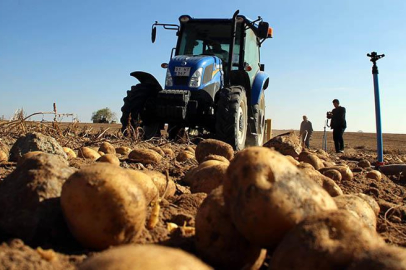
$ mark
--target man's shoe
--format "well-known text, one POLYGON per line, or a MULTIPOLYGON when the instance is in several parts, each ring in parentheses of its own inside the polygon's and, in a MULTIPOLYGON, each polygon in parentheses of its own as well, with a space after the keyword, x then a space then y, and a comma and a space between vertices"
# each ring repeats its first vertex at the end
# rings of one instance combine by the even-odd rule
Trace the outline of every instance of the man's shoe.
POLYGON ((342 150, 340 150, 339 153, 344 153, 344 151, 342 150))

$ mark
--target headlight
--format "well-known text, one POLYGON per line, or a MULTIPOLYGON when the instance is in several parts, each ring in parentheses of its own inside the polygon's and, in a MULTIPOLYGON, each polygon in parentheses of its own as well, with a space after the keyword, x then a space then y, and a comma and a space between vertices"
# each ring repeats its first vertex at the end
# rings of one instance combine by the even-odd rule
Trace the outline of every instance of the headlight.
POLYGON ((165 85, 169 87, 173 86, 173 82, 171 74, 168 68, 167 70, 165 84, 165 85))
POLYGON ((203 68, 200 68, 196 70, 192 76, 189 83, 189 87, 196 88, 200 87, 201 83, 201 79, 203 71, 203 68))

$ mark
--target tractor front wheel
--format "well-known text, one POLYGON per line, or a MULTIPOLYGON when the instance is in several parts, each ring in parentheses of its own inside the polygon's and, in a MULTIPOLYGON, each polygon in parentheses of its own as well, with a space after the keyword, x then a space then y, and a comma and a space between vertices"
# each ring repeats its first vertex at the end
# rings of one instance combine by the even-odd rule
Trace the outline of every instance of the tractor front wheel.
POLYGON ((219 92, 219 97, 217 105, 216 118, 216 134, 217 138, 230 144, 236 151, 244 149, 246 140, 248 115, 246 94, 244 88, 240 86, 234 86, 223 89, 219 92))

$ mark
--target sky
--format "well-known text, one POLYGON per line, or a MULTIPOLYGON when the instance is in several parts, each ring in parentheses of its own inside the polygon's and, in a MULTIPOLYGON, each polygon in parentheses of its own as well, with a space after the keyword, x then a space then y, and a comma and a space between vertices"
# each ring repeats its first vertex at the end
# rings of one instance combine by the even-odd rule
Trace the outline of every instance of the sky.
POLYGON ((179 16, 185 14, 198 18, 229 18, 236 10, 250 18, 262 17, 274 30, 274 38, 266 40, 261 49, 261 61, 270 77, 269 88, 265 91, 266 101, 266 117, 271 118, 273 129, 298 129, 303 115, 307 115, 315 130, 323 130, 327 112, 333 109, 332 100, 338 98, 347 111, 347 131, 375 132, 375 118, 374 95, 371 70, 372 64, 365 55, 373 51, 387 55, 378 61, 383 133, 406 133, 406 117, 405 113, 406 93, 406 0, 342 0, 228 1, 208 0, 202 1, 74 0, 0 0, 0 117, 10 118, 18 108, 23 108, 27 114, 43 111, 52 111, 52 104, 56 102, 59 113, 75 113, 81 122, 90 122, 91 113, 107 106, 120 118, 123 99, 130 87, 138 83, 129 73, 137 70, 151 73, 163 84, 166 71, 160 67, 161 63, 169 61, 171 50, 176 44, 175 32, 158 29, 156 44, 151 43, 151 25, 156 21, 163 23, 178 23, 179 16))

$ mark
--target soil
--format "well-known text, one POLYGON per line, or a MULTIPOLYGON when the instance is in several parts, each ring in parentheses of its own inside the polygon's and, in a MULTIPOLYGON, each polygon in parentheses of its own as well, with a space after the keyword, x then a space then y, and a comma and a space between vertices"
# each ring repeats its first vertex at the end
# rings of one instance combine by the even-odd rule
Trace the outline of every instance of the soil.
MULTIPOLYGON (((377 230, 387 243, 400 246, 406 247, 406 177, 402 175, 385 176, 379 181, 367 178, 366 173, 374 168, 360 168, 357 163, 362 160, 367 160, 374 165, 376 161, 376 139, 375 134, 346 132, 344 136, 345 144, 345 154, 333 154, 332 132, 327 132, 328 152, 332 161, 346 164, 354 171, 354 179, 350 181, 343 180, 337 183, 345 194, 364 193, 374 197, 381 207, 379 215, 377 230)), ((175 196, 162 201, 158 225, 152 230, 144 229, 137 243, 154 243, 181 248, 191 253, 196 253, 194 241, 194 222, 197 210, 206 196, 202 193, 191 194, 189 188, 182 180, 186 172, 197 165, 197 161, 193 159, 182 162, 166 157, 159 164, 145 165, 131 162, 126 156, 119 156, 123 168, 150 169, 169 174, 176 183, 177 190, 175 196), (175 229, 169 229, 170 224, 175 229)), ((82 124, 66 123, 62 124, 42 123, 0 124, 0 141, 10 147, 22 135, 32 131, 37 131, 53 137, 64 147, 69 147, 76 150, 83 146, 87 146, 97 148, 101 143, 106 141, 112 143, 115 147, 124 146, 132 148, 149 148, 156 146, 171 148, 177 154, 186 147, 201 139, 188 137, 178 138, 177 142, 169 141, 163 138, 146 141, 139 140, 139 135, 136 131, 131 138, 124 138, 119 131, 121 126, 117 124, 82 124)), ((58 246, 50 246, 48 242, 37 245, 24 244, 21 240, 0 232, 0 264, 15 269, 75 269, 86 257, 90 256, 95 252, 84 248, 74 241, 58 246)), ((406 163, 406 134, 384 134, 384 157, 387 164, 406 163)), ((0 182, 16 169, 16 162, 5 162, 0 164, 0 182)), ((314 132, 310 144, 312 150, 320 149, 322 144, 323 132, 314 132)), ((79 168, 93 163, 93 161, 77 158, 70 161, 70 167, 79 168)), ((273 130, 273 136, 287 132, 286 130, 273 130)))

